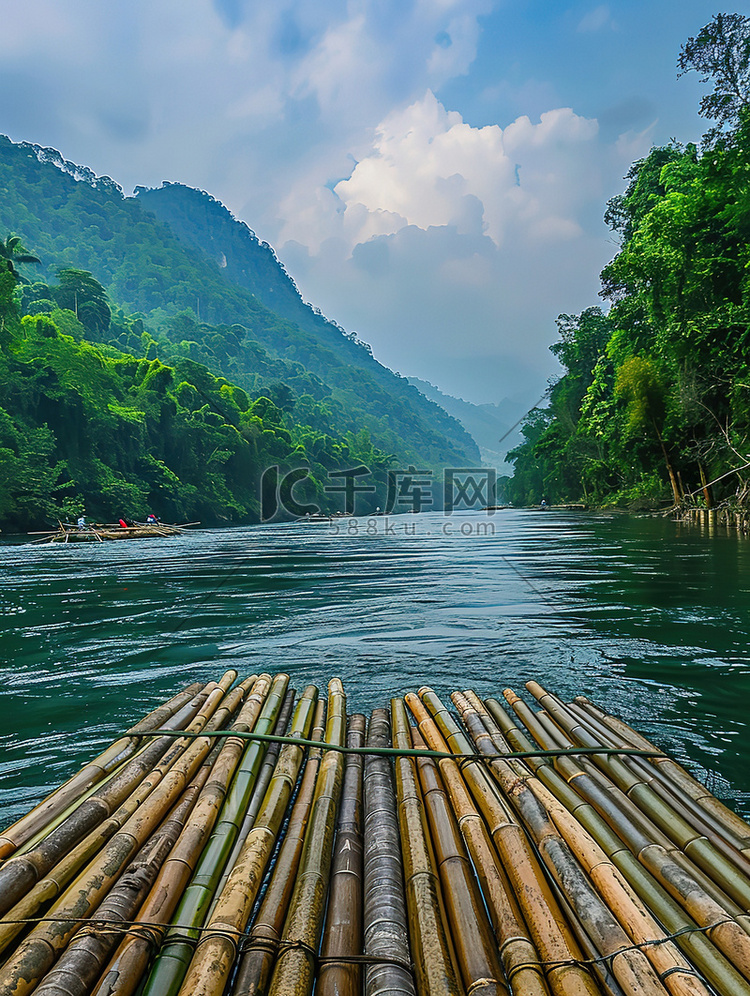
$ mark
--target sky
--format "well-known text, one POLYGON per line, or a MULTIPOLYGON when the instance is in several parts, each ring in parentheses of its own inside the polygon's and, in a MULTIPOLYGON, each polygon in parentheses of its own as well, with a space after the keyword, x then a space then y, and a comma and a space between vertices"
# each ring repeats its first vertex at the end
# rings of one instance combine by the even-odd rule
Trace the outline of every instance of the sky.
POLYGON ((696 113, 703 87, 694 73, 677 79, 679 47, 713 17, 717 7, 699 0, 634 0, 610 3, 527 0, 153 0, 0 0, 0 134, 58 149, 65 158, 110 176, 126 190, 173 180, 207 190, 274 247, 305 299, 371 345, 377 359, 403 375, 429 380, 445 392, 479 404, 510 400, 529 408, 559 371, 548 347, 556 338, 555 317, 599 304, 599 272, 618 249, 602 218, 608 199, 623 190, 630 163, 670 140, 698 141, 708 125, 696 113))

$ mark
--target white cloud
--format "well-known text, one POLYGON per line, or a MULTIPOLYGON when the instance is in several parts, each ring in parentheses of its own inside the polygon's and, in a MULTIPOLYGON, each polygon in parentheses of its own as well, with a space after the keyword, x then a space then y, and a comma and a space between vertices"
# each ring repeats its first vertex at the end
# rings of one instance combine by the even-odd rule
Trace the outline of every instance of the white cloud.
POLYGON ((568 240, 581 233, 576 213, 582 199, 588 199, 601 185, 593 155, 598 129, 595 121, 584 119, 565 108, 546 112, 536 125, 524 116, 503 129, 495 125, 476 128, 464 122, 458 113, 447 111, 430 90, 422 99, 389 116, 377 127, 370 151, 359 160, 349 177, 335 185, 334 194, 318 198, 314 211, 300 212, 301 191, 294 191, 281 208, 286 221, 281 236, 317 248, 324 239, 334 235, 345 239, 351 247, 376 235, 393 234, 409 224, 425 230, 432 226, 453 226, 459 234, 485 234, 499 247, 510 237, 528 242, 568 240))
POLYGON ((560 311, 577 311, 597 302, 598 272, 612 252, 601 219, 604 201, 645 136, 627 136, 619 146, 602 142, 597 123, 563 107, 545 112, 536 123, 523 116, 504 128, 494 125, 475 128, 444 107, 429 90, 421 99, 386 117, 375 129, 369 149, 363 151, 347 178, 321 191, 313 201, 297 188, 280 206, 284 222, 279 251, 307 297, 314 286, 316 303, 347 326, 361 330, 383 362, 442 384, 449 391, 480 400, 496 400, 525 388, 539 395, 552 364, 547 347, 555 337, 554 319, 560 311))

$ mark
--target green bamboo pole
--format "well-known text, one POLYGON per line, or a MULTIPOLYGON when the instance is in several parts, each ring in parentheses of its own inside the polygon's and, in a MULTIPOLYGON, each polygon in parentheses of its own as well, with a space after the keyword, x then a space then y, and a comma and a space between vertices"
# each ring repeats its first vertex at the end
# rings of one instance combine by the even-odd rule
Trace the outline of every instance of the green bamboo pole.
MULTIPOLYGON (((364 758, 357 754, 346 755, 340 806, 331 871, 329 895, 321 953, 322 963, 315 986, 316 996, 360 996, 362 988, 362 972, 359 963, 347 963, 346 958, 361 955, 363 929, 362 922, 363 884, 362 877, 363 853, 361 805, 364 758)), ((355 714, 348 719, 347 746, 360 747, 364 745, 366 722, 365 715, 355 714)))
MULTIPOLYGON (((395 764, 397 797, 412 959, 418 992, 435 996, 461 996, 462 990, 443 910, 441 890, 430 843, 427 819, 419 786, 416 762, 411 756, 397 757, 395 764)), ((410 728, 405 705, 401 699, 391 699, 391 718, 394 746, 399 750, 412 748, 410 728)))
MULTIPOLYGON (((135 790, 115 811, 110 818, 101 823, 71 850, 30 890, 15 905, 0 921, 0 952, 6 950, 14 938, 24 929, 21 921, 34 917, 40 909, 57 898, 74 877, 81 872, 94 857, 125 824, 150 795, 177 760, 188 748, 193 741, 187 738, 169 741, 171 745, 148 775, 138 784, 135 790)), ((224 698, 224 688, 215 686, 210 692, 204 704, 186 732, 193 735, 203 731, 224 698)))
MULTIPOLYGON (((750 850, 750 825, 712 795, 706 787, 692 776, 672 758, 662 756, 651 759, 659 771, 670 780, 675 782, 699 804, 713 815, 734 835, 749 842, 744 846, 750 850)), ((600 719, 629 745, 637 749, 656 750, 653 744, 618 718, 606 712, 586 698, 579 696, 574 700, 600 719)))
MULTIPOLYGON (((750 912, 750 880, 737 866, 718 851, 714 845, 653 791, 650 786, 637 778, 618 757, 593 755, 593 763, 613 781, 668 837, 732 899, 745 911, 750 912)), ((586 747, 602 746, 570 713, 560 700, 550 694, 536 682, 527 682, 526 686, 530 693, 542 703, 558 724, 576 743, 586 747)))
MULTIPOLYGON (((282 750, 258 817, 246 841, 208 923, 206 932, 197 947, 180 992, 192 996, 222 993, 235 959, 237 938, 244 932, 275 844, 280 832, 284 816, 296 782, 305 752, 302 746, 287 743, 282 750)), ((317 688, 309 685, 299 700, 292 725, 292 739, 307 736, 315 710, 317 688)))
MULTIPOLYGON (((722 852, 734 862, 739 862, 746 876, 750 871, 750 841, 747 834, 739 836, 708 808, 703 805, 674 780, 660 770, 658 766, 643 759, 624 756, 622 759, 626 766, 639 773, 658 794, 674 807, 680 806, 680 811, 687 810, 686 818, 694 826, 702 830, 722 852)), ((583 725, 587 725, 598 739, 609 746, 627 746, 625 741, 575 702, 567 704, 568 709, 583 725)), ((746 830, 750 835, 750 826, 746 830)))
MULTIPOLYGON (((548 812, 524 781, 507 761, 498 758, 491 766, 491 771, 530 835, 550 874, 571 907, 577 920, 602 956, 608 958, 611 971, 624 993, 630 996, 665 996, 666 991, 653 967, 641 951, 632 949, 631 941, 617 919, 608 908, 583 872, 570 848, 557 830, 548 812)), ((420 696, 433 716, 448 714, 438 697, 430 689, 421 689, 420 696)))
MULTIPOLYGON (((69 851, 92 830, 111 815, 124 800, 133 793, 172 744, 171 738, 161 736, 151 744, 148 750, 138 755, 122 770, 121 774, 88 799, 61 825, 29 852, 7 860, 0 869, 0 914, 4 914, 44 875, 69 851)), ((207 702, 214 690, 219 690, 222 698, 238 675, 232 671, 227 673, 219 684, 209 682, 207 702)))
MULTIPOLYGON (((275 768, 282 745, 277 741, 268 744, 254 788, 235 842, 217 887, 214 902, 211 909, 212 914, 214 905, 224 888, 249 832, 256 819, 275 768)), ((273 732, 275 736, 284 736, 292 715, 297 691, 288 688, 285 695, 273 732)))
POLYGON ((183 711, 196 698, 203 688, 202 683, 194 683, 153 710, 134 725, 121 737, 50 794, 32 810, 6 829, 0 836, 0 861, 4 861, 20 847, 42 830, 57 816, 77 800, 82 794, 105 778, 141 747, 137 734, 159 728, 178 715, 187 723, 199 709, 202 702, 193 702, 194 713, 183 711))
MULTIPOLYGON (((19 945, 0 970, 0 996, 28 996, 51 967, 79 926, 80 918, 90 916, 133 855, 145 842, 169 809, 184 791, 213 747, 213 741, 209 736, 191 740, 188 747, 134 814, 91 863, 72 883, 47 913, 48 920, 36 926, 19 945)), ((208 726, 219 729, 231 716, 244 695, 244 690, 239 688, 225 697, 227 701, 216 710, 208 726)))
MULTIPOLYGON (((437 763, 462 835, 477 874, 492 922, 506 980, 513 988, 514 993, 522 993, 526 996, 548 996, 549 992, 537 951, 533 946, 507 877, 492 843, 487 827, 454 760, 446 759, 437 763)), ((419 730, 431 750, 448 751, 448 746, 423 703, 417 697, 408 695, 407 702, 418 723, 419 730)))
MULTIPOLYGON (((148 892, 165 860, 178 838, 208 776, 208 769, 204 764, 177 804, 127 868, 96 911, 97 918, 113 923, 130 923, 148 892)), ((76 934, 55 965, 36 989, 37 996, 86 996, 96 982, 107 959, 117 945, 120 935, 112 930, 85 927, 76 934)))
MULTIPOLYGON (((314 967, 307 951, 317 951, 322 929, 332 856, 336 817, 343 779, 344 755, 326 750, 321 764, 299 868, 282 937, 282 944, 269 987, 269 996, 310 996, 314 981, 314 967)), ((326 743, 344 744, 346 732, 346 699, 341 681, 335 677, 329 683, 326 734, 326 743)))
MULTIPOLYGON (((364 953, 374 962, 367 965, 365 977, 365 996, 417 996, 410 964, 405 891, 392 763, 383 756, 365 756, 363 785, 364 801, 364 953)), ((390 726, 387 709, 374 709, 371 715, 367 738, 367 747, 381 748, 391 746, 390 726)), ((234 996, 250 996, 237 992, 234 996)))
MULTIPOLYGON (((315 785, 322 757, 322 749, 313 747, 309 750, 297 795, 290 816, 288 826, 276 859, 269 884, 251 931, 243 940, 243 954, 232 991, 232 996, 265 996, 281 938, 286 914, 293 890, 315 789, 315 785)), ((313 741, 322 741, 325 735, 325 700, 317 701, 311 737, 313 741)))
MULTIPOLYGON (((92 996, 130 996, 137 989, 147 965, 152 948, 152 939, 160 944, 180 900, 215 825, 228 792, 230 783, 240 761, 244 742, 232 736, 225 743, 212 767, 209 782, 203 790, 189 821, 158 877, 138 916, 139 921, 150 926, 123 940, 107 966, 92 996)), ((252 710, 257 711, 257 702, 252 710)))
MULTIPOLYGON (((217 823, 201 855, 195 870, 178 906, 171 929, 166 936, 143 991, 143 996, 178 992, 191 961, 195 942, 200 935, 198 931, 204 924, 220 878, 234 843, 265 753, 264 744, 251 742, 246 746, 219 815, 217 823)), ((261 733, 268 733, 275 725, 289 680, 288 674, 281 674, 272 679, 270 675, 263 675, 241 715, 243 732, 255 729, 261 733)), ((236 738, 238 754, 242 752, 243 742, 236 738)))
MULTIPOLYGON (((613 828, 617 823, 616 817, 608 822, 591 802, 587 774, 570 758, 561 758, 558 771, 547 757, 529 758, 527 762, 541 780, 591 834, 639 896, 654 912, 667 931, 676 935, 675 942, 722 996, 750 996, 748 984, 731 962, 703 933, 695 932, 699 924, 636 857, 613 828)), ((492 720, 497 723, 512 750, 533 750, 534 746, 515 725, 497 700, 488 699, 486 703, 492 720)), ((478 739, 476 743, 479 748, 491 753, 492 749, 478 739)), ((463 714, 460 695, 456 694, 452 698, 463 714)), ((593 797, 597 798, 598 786, 593 785, 593 797)), ((674 880, 680 880, 678 871, 674 880)), ((724 928, 717 927, 713 933, 724 928)))

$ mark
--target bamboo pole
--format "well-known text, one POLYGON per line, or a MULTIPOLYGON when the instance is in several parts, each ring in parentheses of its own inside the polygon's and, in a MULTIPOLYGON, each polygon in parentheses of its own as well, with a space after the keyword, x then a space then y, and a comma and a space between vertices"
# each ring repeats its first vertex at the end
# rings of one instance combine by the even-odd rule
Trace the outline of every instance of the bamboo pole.
MULTIPOLYGON (((258 817, 246 840, 242 850, 215 907, 204 934, 197 947, 180 992, 189 996, 216 994, 223 992, 236 955, 237 937, 244 931, 281 827, 284 815, 295 785, 305 752, 302 746, 286 744, 282 750, 258 817)), ((292 726, 292 738, 306 736, 313 718, 317 693, 315 686, 308 686, 298 702, 292 726)))
MULTIPOLYGON (((4 951, 12 940, 24 929, 21 921, 35 916, 40 909, 54 900, 69 883, 124 825, 144 802, 176 761, 187 749, 192 741, 186 738, 171 741, 171 746, 154 767, 115 811, 110 818, 101 823, 68 852, 33 888, 28 891, 0 921, 0 952, 4 951)), ((196 733, 202 732, 224 697, 224 690, 217 686, 209 694, 201 710, 185 732, 196 733)))
MULTIPOLYGON (((712 795, 706 787, 692 776, 672 758, 654 756, 653 764, 669 779, 675 782, 700 805, 707 810, 731 832, 741 839, 747 839, 750 847, 750 825, 712 795)), ((579 695, 574 701, 581 704, 585 709, 601 720, 627 743, 637 748, 657 751, 652 743, 618 718, 606 712, 586 698, 579 695)))
MULTIPOLYGON (((375 961, 367 966, 365 977, 365 996, 416 996, 410 961, 404 882, 392 766, 389 760, 381 756, 365 756, 363 785, 364 799, 364 950, 367 957, 375 961)), ((367 747, 389 747, 391 743, 389 716, 385 709, 375 709, 371 715, 367 739, 367 747)), ((250 996, 243 992, 234 996, 250 996)))
MULTIPOLYGON (((461 996, 462 990, 442 907, 442 897, 431 848, 426 815, 419 787, 416 763, 412 757, 397 757, 395 764, 397 797, 409 927, 409 934, 417 991, 432 996, 461 996)), ((408 717, 402 699, 391 699, 391 717, 394 747, 409 750, 412 746, 408 717)))
MULTIPOLYGON (((33 849, 21 855, 9 858, 0 868, 0 914, 6 913, 36 882, 93 829, 110 816, 125 799, 135 791, 161 757, 174 744, 170 738, 164 737, 153 742, 147 750, 135 756, 119 775, 87 800, 62 824, 46 837, 33 849)), ((219 684, 211 683, 205 687, 206 701, 218 703, 237 676, 235 670, 227 673, 219 684)))
POLYGON ((37 996, 86 996, 98 978, 107 959, 118 942, 120 934, 108 926, 114 921, 126 924, 132 920, 164 862, 179 836, 200 792, 208 776, 209 770, 204 764, 165 820, 127 868, 96 911, 96 918, 109 922, 105 929, 86 926, 77 933, 52 969, 43 979, 36 991, 37 996))
MULTIPOLYGON (((622 756, 619 760, 692 827, 702 834, 746 877, 750 876, 750 851, 746 846, 747 838, 741 839, 725 827, 721 822, 686 793, 675 782, 665 778, 655 767, 641 758, 622 756)), ((618 747, 618 738, 613 736, 607 728, 575 703, 570 703, 565 706, 580 724, 586 728, 603 746, 618 747)))
MULTIPOLYGON (((340 806, 331 871, 328 904, 321 953, 322 963, 315 986, 316 996, 359 996, 362 988, 362 972, 359 963, 347 964, 346 959, 361 954, 363 928, 362 924, 363 858, 362 823, 362 786, 364 759, 361 754, 346 755, 340 806)), ((347 747, 363 747, 365 738, 366 718, 360 714, 353 714, 348 721, 347 747)))
MULTIPOLYGON (((675 778, 668 766, 657 762, 659 758, 643 759, 628 758, 623 756, 625 763, 636 768, 648 779, 655 791, 668 793, 691 811, 691 820, 705 821, 715 833, 746 858, 750 858, 750 826, 725 807, 697 781, 698 791, 693 790, 686 780, 695 781, 684 772, 685 778, 675 778), (732 819, 726 817, 727 812, 732 819)), ((631 747, 628 740, 575 701, 567 705, 577 718, 593 727, 600 739, 604 738, 613 746, 631 747)), ((674 761, 670 763, 682 772, 674 761)))
MULTIPOLYGON (((750 996, 750 987, 731 962, 731 952, 727 958, 704 933, 694 932, 698 926, 708 926, 717 921, 710 919, 702 925, 687 913, 683 907, 627 846, 616 832, 617 818, 606 820, 591 801, 587 774, 570 758, 560 758, 554 767, 548 758, 529 758, 527 762, 542 781, 593 836, 633 888, 655 913, 668 931, 676 935, 675 941, 722 996, 750 996)), ((513 723, 498 701, 488 698, 487 707, 513 750, 533 750, 534 746, 513 723)), ((452 697, 462 711, 461 697, 457 694, 452 697)), ((592 792, 595 800, 598 787, 594 783, 592 792)), ((478 739, 477 744, 483 750, 488 749, 478 739)), ((733 938, 725 937, 726 944, 730 944, 733 938)), ((679 870, 674 880, 681 880, 679 870)), ((724 928, 716 927, 713 933, 724 928)))
MULTIPOLYGON (((326 751, 322 759, 298 872, 282 937, 282 943, 269 987, 269 996, 285 996, 292 992, 297 996, 310 996, 314 983, 314 967, 307 952, 317 951, 322 929, 332 856, 336 816, 343 778, 344 758, 339 752, 326 751)), ((344 744, 346 731, 346 699, 341 681, 335 678, 329 682, 326 733, 326 743, 344 744)))
POLYGON ((203 790, 189 821, 158 877, 139 914, 139 920, 150 925, 123 941, 113 956, 94 991, 93 996, 131 996, 138 986, 146 968, 153 943, 160 944, 179 901, 189 881, 219 816, 232 777, 240 760, 243 742, 236 738, 229 738, 213 766, 209 782, 203 790))
MULTIPOLYGON (((480 882, 482 893, 491 917, 506 981, 517 992, 530 996, 548 996, 549 992, 537 951, 533 946, 507 877, 492 842, 486 825, 461 774, 458 764, 449 758, 437 763, 462 835, 480 882)), ((448 746, 423 703, 416 696, 408 695, 406 699, 427 744, 432 750, 449 751, 448 746)))
MULTIPOLYGON (((232 991, 232 996, 265 996, 281 938, 286 913, 293 890, 323 751, 318 747, 309 750, 296 799, 290 815, 289 822, 276 860, 268 887, 251 931, 243 941, 243 955, 232 991)), ((319 700, 316 705, 311 740, 322 741, 325 734, 325 700, 319 700)))
MULTIPOLYGON (((504 794, 509 800, 534 842, 545 865, 599 954, 608 959, 610 969, 624 993, 630 996, 665 996, 666 991, 649 961, 641 951, 632 949, 631 941, 616 918, 607 907, 582 870, 570 848, 557 830, 548 812, 512 766, 499 758, 491 764, 491 770, 504 794)), ((421 689, 420 696, 433 715, 449 715, 435 693, 428 689, 421 689)))
MULTIPOLYGON (((199 936, 198 929, 204 924, 221 875, 234 843, 265 753, 265 745, 257 742, 244 742, 238 738, 234 742, 239 762, 213 831, 201 854, 194 872, 177 908, 172 927, 166 936, 143 991, 143 996, 178 992, 192 958, 195 942, 199 936)), ((243 732, 253 731, 265 734, 273 729, 284 698, 289 679, 288 674, 281 674, 271 679, 270 675, 262 675, 242 712, 239 726, 243 732)))
MULTIPOLYGON (((722 854, 707 838, 697 831, 677 812, 653 791, 648 784, 638 779, 622 761, 614 756, 592 755, 593 762, 619 788, 703 871, 733 900, 745 911, 750 912, 750 879, 731 861, 722 854)), ((570 713, 560 700, 549 694, 538 682, 527 682, 526 687, 537 700, 543 703, 556 722, 575 742, 585 747, 602 746, 570 713)))
MULTIPOLYGON (((160 727, 179 714, 187 721, 194 716, 179 713, 203 690, 203 683, 194 683, 153 710, 134 725, 121 737, 50 794, 27 814, 6 829, 0 836, 0 861, 6 859, 47 825, 85 792, 109 775, 127 758, 140 749, 141 742, 137 735, 160 727)), ((195 713, 200 706, 199 702, 195 707, 195 713)), ((179 724, 168 728, 177 729, 179 724)))
MULTIPOLYGON (((250 830, 256 819, 275 768, 281 748, 281 742, 271 742, 266 744, 266 750, 259 773, 255 782, 254 788, 235 842, 216 890, 216 897, 210 911, 212 915, 215 904, 225 885, 250 830)), ((287 730, 293 711, 296 694, 295 690, 288 687, 272 733, 276 736, 283 736, 287 730)))
MULTIPOLYGON (((498 950, 466 849, 443 787, 435 760, 429 758, 417 760, 417 767, 439 876, 441 882, 444 907, 458 966, 465 990, 477 996, 508 996, 508 989, 505 984, 498 950)), ((412 740, 415 747, 425 747, 425 742, 418 730, 412 729, 412 740)))
MULTIPOLYGON (((80 918, 90 916, 133 855, 146 841, 155 827, 184 791, 213 746, 211 737, 201 737, 193 740, 160 782, 122 828, 62 895, 47 913, 47 921, 38 924, 19 945, 0 970, 0 996, 27 996, 51 967, 79 926, 80 918)), ((231 716, 244 696, 244 690, 240 687, 231 692, 215 712, 208 726, 217 730, 231 716)))

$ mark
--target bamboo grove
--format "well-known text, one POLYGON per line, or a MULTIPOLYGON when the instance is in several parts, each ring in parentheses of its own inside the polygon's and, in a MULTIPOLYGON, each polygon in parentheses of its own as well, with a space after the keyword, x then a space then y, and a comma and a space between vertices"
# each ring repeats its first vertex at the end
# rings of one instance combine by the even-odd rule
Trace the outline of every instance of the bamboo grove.
POLYGON ((287 674, 239 676, 231 670, 215 681, 190 685, 156 708, 0 836, 0 996, 222 996, 303 996, 474 996, 750 996, 750 828, 677 763, 600 705, 580 696, 568 702, 531 680, 526 698, 507 688, 501 697, 482 700, 472 690, 455 691, 446 702, 426 686, 365 715, 349 714, 342 680, 331 679, 325 696, 314 684, 295 691, 287 674))
POLYGON ((607 315, 598 307, 558 318, 559 340, 551 347, 564 373, 550 388, 548 408, 535 409, 525 421, 525 443, 512 452, 516 472, 508 487, 509 498, 518 503, 579 501, 630 506, 712 507, 727 503, 746 507, 750 498, 750 405, 748 401, 750 300, 747 265, 750 224, 747 176, 750 165, 750 17, 720 14, 681 50, 679 69, 696 71, 716 88, 701 101, 701 111, 716 123, 700 145, 673 143, 653 150, 629 169, 626 192, 610 201, 604 218, 619 243, 619 252, 601 273, 602 295, 612 306, 607 315))

